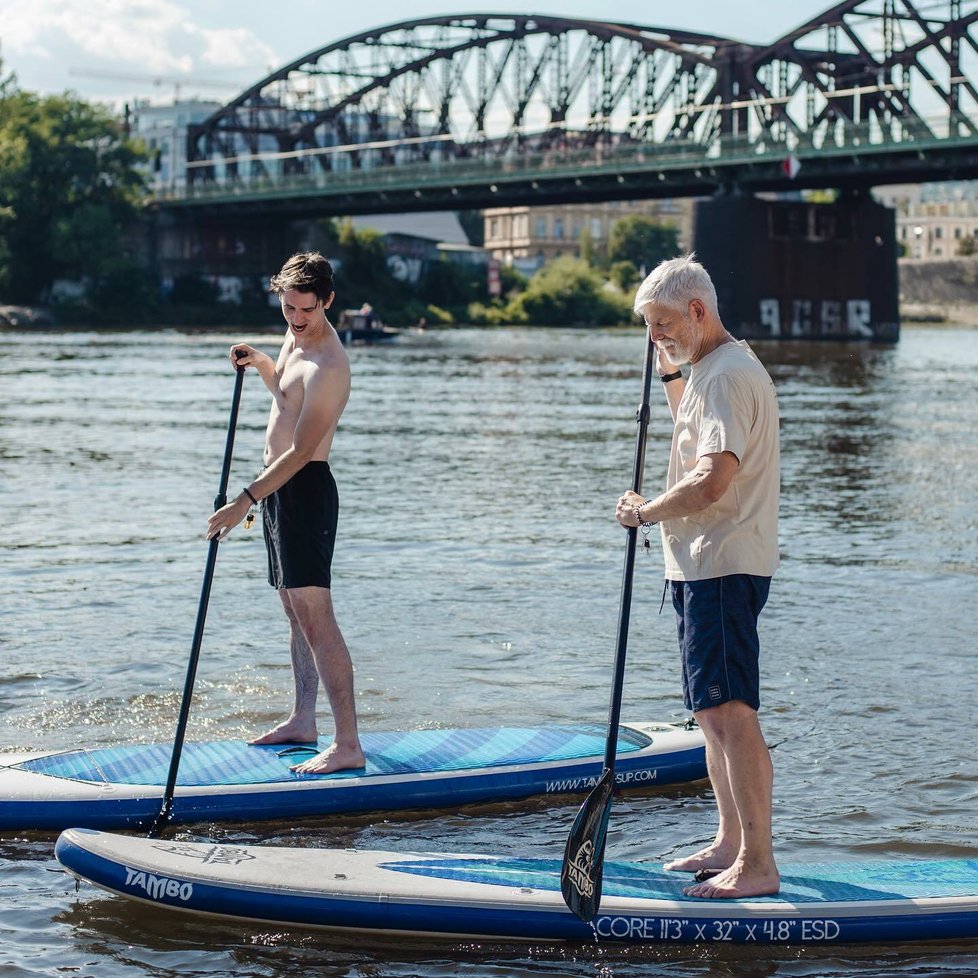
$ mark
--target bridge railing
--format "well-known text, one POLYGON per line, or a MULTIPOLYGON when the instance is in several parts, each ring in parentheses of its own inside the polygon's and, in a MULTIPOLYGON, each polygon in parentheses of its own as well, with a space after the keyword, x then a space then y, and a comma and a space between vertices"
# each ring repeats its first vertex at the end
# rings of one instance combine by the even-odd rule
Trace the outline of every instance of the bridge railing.
MULTIPOLYGON (((613 136, 618 142, 581 148, 553 148, 540 153, 517 149, 499 156, 497 150, 462 159, 436 155, 432 159, 381 166, 354 166, 365 155, 362 144, 282 153, 256 154, 189 162, 187 186, 157 196, 159 202, 194 202, 246 196, 265 197, 360 192, 367 188, 375 192, 411 190, 422 198, 425 186, 488 185, 490 190, 509 181, 578 179, 598 173, 618 175, 657 173, 665 181, 671 172, 721 167, 794 156, 801 162, 814 156, 824 160, 833 155, 869 155, 909 146, 921 153, 954 143, 978 144, 978 136, 949 134, 946 119, 921 120, 914 127, 899 119, 884 125, 874 118, 858 125, 841 119, 807 133, 788 131, 777 137, 769 130, 760 135, 717 136, 708 143, 674 140, 657 143, 628 140, 627 136, 613 136)), ((477 154, 480 145, 474 144, 469 151, 477 154)))

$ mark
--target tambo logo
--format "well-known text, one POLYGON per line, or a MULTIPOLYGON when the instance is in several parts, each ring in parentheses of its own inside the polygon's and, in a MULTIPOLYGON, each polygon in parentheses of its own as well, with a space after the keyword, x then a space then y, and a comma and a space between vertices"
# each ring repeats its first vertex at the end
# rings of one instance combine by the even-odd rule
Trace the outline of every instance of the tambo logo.
POLYGON ((193 893, 193 885, 188 882, 182 882, 171 878, 159 876, 141 871, 136 871, 126 867, 126 876, 125 885, 134 888, 142 889, 152 900, 161 900, 164 896, 172 899, 177 898, 185 902, 189 900, 193 893))
POLYGON ((594 856, 594 849, 591 841, 587 840, 577 851, 567 868, 567 879, 582 898, 589 898, 593 895, 594 887, 591 878, 594 856))

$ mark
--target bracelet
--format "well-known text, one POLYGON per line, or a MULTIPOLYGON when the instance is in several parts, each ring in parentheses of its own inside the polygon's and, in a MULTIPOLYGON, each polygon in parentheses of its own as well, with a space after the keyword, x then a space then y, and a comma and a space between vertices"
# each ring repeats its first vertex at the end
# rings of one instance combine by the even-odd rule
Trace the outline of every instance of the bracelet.
MULTIPOLYGON (((647 529, 657 525, 657 521, 646 521, 642 519, 640 512, 640 506, 634 508, 633 512, 639 524, 639 527, 643 529, 647 529)), ((645 505, 644 503, 640 505, 645 505)))
POLYGON ((675 380, 682 379, 683 375, 681 370, 674 371, 675 372, 663 375, 659 375, 659 379, 664 383, 668 383, 675 380))
POLYGON ((258 501, 254 496, 248 487, 244 487, 243 491, 253 505, 257 506, 259 504, 258 501))

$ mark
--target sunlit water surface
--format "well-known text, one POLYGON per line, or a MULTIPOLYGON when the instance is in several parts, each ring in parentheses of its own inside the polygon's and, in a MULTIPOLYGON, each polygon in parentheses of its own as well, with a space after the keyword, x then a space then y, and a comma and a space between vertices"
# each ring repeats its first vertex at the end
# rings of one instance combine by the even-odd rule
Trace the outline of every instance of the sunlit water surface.
MULTIPOLYGON (((625 542, 612 508, 630 478, 643 342, 638 331, 457 331, 408 336, 390 347, 352 349, 353 393, 332 453, 342 509, 333 598, 357 667, 357 696, 364 730, 605 719, 625 542)), ((783 431, 782 562, 763 621, 763 725, 776 763, 775 830, 780 860, 978 856, 978 675, 974 626, 978 581, 978 331, 907 328, 895 349, 826 344, 755 344, 778 385, 783 431)), ((233 382, 225 350, 244 334, 0 332, 0 751, 172 739, 206 554, 202 532, 217 490, 233 382)), ((54 834, 8 833, 0 837, 0 974, 14 976, 572 975, 577 976, 970 976, 978 975, 978 943, 834 948, 651 947, 443 944, 266 930, 182 917, 75 887, 52 859, 54 834)), ((237 531, 220 547, 190 729, 192 738, 240 738, 280 718, 291 695, 285 620, 266 582, 260 533, 237 531)), ((558 856, 580 798, 404 815, 245 825, 197 824, 177 836, 301 846, 497 852, 520 856, 558 856)), ((661 561, 639 556, 623 717, 643 719, 683 717, 672 616, 659 614, 661 561)), ((714 806, 703 784, 626 795, 613 808, 608 857, 658 860, 698 845, 712 836, 714 806)), ((230 488, 246 484, 259 468, 268 396, 253 372, 245 382, 230 488)), ((656 400, 650 427, 646 486, 662 484, 670 424, 664 401, 656 400)), ((246 336, 273 352, 277 336, 246 336)))

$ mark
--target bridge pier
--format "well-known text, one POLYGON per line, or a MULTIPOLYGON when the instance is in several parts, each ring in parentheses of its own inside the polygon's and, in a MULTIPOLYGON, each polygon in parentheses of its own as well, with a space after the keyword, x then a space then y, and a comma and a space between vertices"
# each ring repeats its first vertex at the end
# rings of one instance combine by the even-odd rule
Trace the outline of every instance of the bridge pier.
POLYGON ((716 284, 721 317, 729 330, 740 338, 855 340, 893 342, 899 338, 898 277, 894 212, 865 195, 842 197, 832 204, 766 199, 745 195, 732 194, 696 202, 693 219, 693 247, 716 284))
POLYGON ((152 234, 155 266, 163 279, 171 281, 183 276, 197 276, 210 279, 237 278, 261 290, 271 273, 280 267, 283 261, 296 250, 296 229, 290 221, 276 219, 266 214, 221 215, 215 216, 177 213, 159 208, 155 215, 155 225, 152 234))

